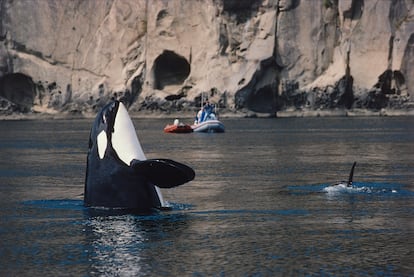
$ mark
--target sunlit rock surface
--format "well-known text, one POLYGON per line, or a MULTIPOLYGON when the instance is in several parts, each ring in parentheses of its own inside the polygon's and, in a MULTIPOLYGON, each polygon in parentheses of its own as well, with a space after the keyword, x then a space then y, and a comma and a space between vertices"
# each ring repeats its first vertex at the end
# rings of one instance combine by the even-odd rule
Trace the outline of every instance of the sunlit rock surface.
POLYGON ((346 110, 361 109, 379 110, 383 109, 412 110, 414 105, 414 2, 410 0, 330 0, 310 1, 288 0, 200 0, 196 1, 126 0, 55 1, 51 0, 0 0, 0 114, 23 112, 86 114, 93 113, 111 98, 123 99, 132 112, 158 111, 163 112, 194 111, 204 96, 219 104, 223 111, 272 114, 290 111, 346 110))

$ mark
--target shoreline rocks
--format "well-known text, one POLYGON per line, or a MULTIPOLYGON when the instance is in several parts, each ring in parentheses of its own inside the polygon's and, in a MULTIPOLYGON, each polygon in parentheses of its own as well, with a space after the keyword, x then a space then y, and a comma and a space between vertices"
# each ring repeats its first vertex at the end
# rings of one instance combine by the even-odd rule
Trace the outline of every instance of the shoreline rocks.
MULTIPOLYGON (((273 113, 256 113, 249 111, 239 111, 235 112, 224 110, 218 113, 220 119, 249 118, 276 118, 294 118, 317 117, 381 117, 388 116, 392 117, 399 116, 405 116, 414 117, 414 108, 410 109, 389 109, 385 108, 380 110, 354 109, 347 110, 343 109, 323 110, 302 110, 290 109, 273 113)), ((27 113, 15 112, 16 113, 4 114, 0 114, 0 121, 8 120, 12 121, 25 120, 68 120, 91 119, 95 118, 96 114, 94 113, 72 113, 68 112, 62 113, 50 112, 52 113, 42 112, 31 112, 27 113)), ((195 115, 195 112, 186 111, 182 113, 170 112, 166 113, 157 111, 147 111, 143 112, 130 112, 131 118, 150 119, 166 119, 166 121, 170 121, 176 118, 182 119, 186 119, 191 123, 195 115)))

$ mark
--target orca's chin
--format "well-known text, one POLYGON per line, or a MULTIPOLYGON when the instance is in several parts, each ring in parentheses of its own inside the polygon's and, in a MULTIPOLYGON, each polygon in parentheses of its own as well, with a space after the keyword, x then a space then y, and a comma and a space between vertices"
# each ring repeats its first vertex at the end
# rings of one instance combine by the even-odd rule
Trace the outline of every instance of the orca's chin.
POLYGON ((120 101, 118 108, 115 118, 113 131, 112 136, 112 146, 115 150, 119 158, 128 166, 133 159, 140 160, 145 160, 146 158, 136 134, 134 125, 124 105, 120 101))

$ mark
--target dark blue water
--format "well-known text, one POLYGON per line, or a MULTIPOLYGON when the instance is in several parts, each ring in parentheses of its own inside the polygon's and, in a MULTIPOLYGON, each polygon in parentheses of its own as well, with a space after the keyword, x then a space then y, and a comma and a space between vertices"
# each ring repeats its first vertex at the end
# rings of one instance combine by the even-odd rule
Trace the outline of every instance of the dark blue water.
POLYGON ((197 171, 195 180, 180 187, 163 191, 164 197, 172 205, 172 210, 146 215, 121 214, 102 210, 91 210, 83 207, 83 187, 89 130, 92 120, 0 121, 0 276, 13 276, 252 276, 320 275, 327 276, 409 276, 414 274, 414 117, 392 118, 313 118, 291 119, 224 119, 226 134, 165 134, 162 130, 169 120, 153 119, 134 119, 141 145, 149 158, 170 158, 190 165, 197 171), (354 187, 350 189, 330 186, 335 182, 347 179, 353 161, 357 161, 354 177, 354 187))

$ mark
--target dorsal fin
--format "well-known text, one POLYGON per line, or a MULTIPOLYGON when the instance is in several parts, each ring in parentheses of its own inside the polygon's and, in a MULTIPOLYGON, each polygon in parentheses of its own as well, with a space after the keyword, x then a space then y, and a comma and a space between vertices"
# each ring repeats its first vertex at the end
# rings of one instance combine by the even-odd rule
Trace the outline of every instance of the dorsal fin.
POLYGON ((354 169, 356 165, 356 162, 354 162, 352 166, 352 169, 351 169, 349 177, 347 186, 349 187, 352 186, 353 181, 353 177, 354 169))

